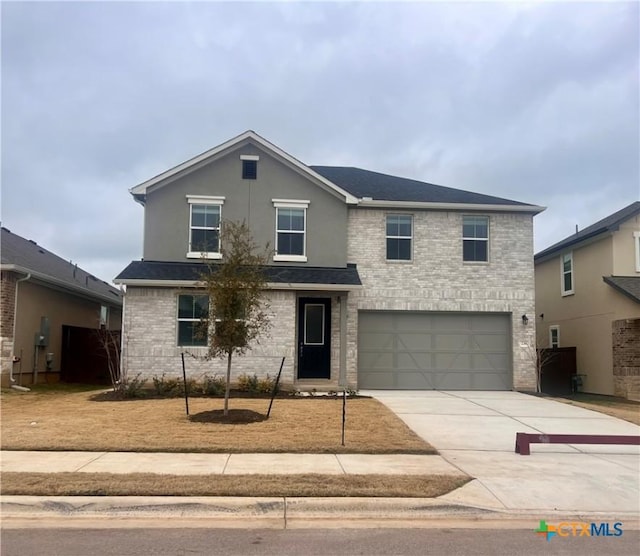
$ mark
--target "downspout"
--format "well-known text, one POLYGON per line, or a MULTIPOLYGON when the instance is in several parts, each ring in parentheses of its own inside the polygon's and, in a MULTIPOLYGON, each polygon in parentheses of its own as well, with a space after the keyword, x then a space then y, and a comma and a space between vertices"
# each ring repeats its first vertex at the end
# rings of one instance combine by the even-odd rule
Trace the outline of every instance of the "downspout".
POLYGON ((12 349, 13 353, 10 370, 10 382, 12 388, 21 390, 25 391, 29 391, 29 389, 25 387, 19 386, 14 384, 16 381, 13 375, 13 367, 15 356, 16 328, 17 319, 18 311, 18 283, 28 281, 31 277, 31 273, 27 273, 27 275, 20 279, 16 280, 15 286, 14 299, 14 314, 13 331, 12 335, 13 343, 12 349))

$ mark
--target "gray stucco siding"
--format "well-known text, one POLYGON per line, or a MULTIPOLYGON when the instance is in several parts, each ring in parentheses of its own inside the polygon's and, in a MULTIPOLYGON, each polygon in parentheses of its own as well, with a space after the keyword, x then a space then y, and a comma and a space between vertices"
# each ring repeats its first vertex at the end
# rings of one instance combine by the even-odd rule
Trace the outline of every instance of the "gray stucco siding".
POLYGON ((272 199, 309 200, 306 220, 306 266, 345 266, 347 247, 347 207, 343 201, 316 184, 291 166, 252 145, 248 145, 225 154, 162 187, 152 187, 147 194, 145 211, 144 260, 171 261, 186 261, 189 237, 189 206, 186 195, 221 196, 225 198, 221 210, 223 220, 247 221, 256 240, 275 248, 276 212, 272 199), (242 179, 241 154, 259 155, 257 180, 242 179))

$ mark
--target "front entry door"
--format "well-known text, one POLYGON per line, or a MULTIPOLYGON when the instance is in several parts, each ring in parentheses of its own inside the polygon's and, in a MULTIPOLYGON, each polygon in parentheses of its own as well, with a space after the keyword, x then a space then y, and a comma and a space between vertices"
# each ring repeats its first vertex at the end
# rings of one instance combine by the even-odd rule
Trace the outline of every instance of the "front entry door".
POLYGON ((331 298, 300 298, 298 308, 298 379, 330 379, 330 348, 331 298))

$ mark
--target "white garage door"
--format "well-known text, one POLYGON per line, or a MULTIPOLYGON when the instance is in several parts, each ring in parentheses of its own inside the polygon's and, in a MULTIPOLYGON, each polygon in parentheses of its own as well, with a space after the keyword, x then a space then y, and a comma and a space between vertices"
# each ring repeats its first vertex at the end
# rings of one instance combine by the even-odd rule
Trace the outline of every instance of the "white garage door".
POLYGON ((359 313, 358 342, 358 388, 381 389, 501 390, 512 389, 512 369, 509 314, 407 312, 394 311, 363 311, 359 313))

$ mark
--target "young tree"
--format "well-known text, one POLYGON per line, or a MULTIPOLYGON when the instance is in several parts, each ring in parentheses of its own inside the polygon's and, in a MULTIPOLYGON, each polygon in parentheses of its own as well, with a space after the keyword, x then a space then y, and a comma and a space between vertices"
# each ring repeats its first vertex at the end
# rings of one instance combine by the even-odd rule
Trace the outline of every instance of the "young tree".
POLYGON ((244 354, 250 347, 251 342, 269 329, 270 325, 266 311, 269 307, 265 294, 266 281, 263 270, 268 261, 270 253, 268 243, 261 252, 254 241, 249 228, 245 222, 224 221, 221 225, 221 262, 209 264, 207 272, 202 275, 202 282, 209 296, 208 331, 208 358, 218 357, 227 359, 227 367, 224 406, 224 417, 228 416, 232 356, 244 354))

